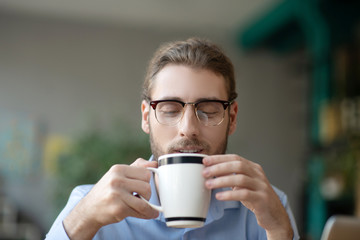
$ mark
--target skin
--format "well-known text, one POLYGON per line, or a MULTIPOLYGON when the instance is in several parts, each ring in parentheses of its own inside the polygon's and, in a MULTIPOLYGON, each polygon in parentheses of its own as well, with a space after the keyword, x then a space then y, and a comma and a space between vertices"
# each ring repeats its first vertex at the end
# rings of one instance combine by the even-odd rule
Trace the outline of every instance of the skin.
MULTIPOLYGON (((144 100, 141 105, 142 117, 142 130, 150 135, 152 150, 155 158, 163 154, 188 151, 210 155, 202 160, 205 166, 203 176, 210 179, 206 181, 206 187, 210 189, 229 187, 233 190, 217 193, 216 198, 221 201, 240 201, 255 214, 259 225, 263 227, 266 231, 268 239, 292 239, 293 233, 288 216, 277 195, 271 186, 260 165, 233 154, 225 154, 228 136, 236 130, 238 105, 235 101, 226 113, 224 121, 219 126, 204 126, 197 119, 192 106, 186 106, 182 120, 175 126, 167 126, 159 124, 155 118, 154 112, 144 100)), ((145 167, 157 167, 156 161, 150 162, 143 159, 137 159, 131 166, 121 165, 115 165, 105 174, 89 193, 75 207, 65 219, 63 223, 70 239, 91 239, 102 226, 120 221, 129 216, 147 219, 158 217, 158 213, 137 197, 132 195, 135 191, 147 199, 151 197, 150 183, 150 173, 145 167)), ((193 102, 203 99, 211 99, 228 100, 224 78, 208 70, 196 69, 179 65, 167 65, 157 74, 151 94, 151 100, 176 99, 186 102, 193 102)))

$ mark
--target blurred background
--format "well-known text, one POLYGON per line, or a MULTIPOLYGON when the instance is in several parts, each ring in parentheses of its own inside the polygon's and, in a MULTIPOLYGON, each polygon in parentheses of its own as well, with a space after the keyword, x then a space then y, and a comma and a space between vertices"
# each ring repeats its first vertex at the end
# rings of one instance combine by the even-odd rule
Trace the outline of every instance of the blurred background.
POLYGON ((204 0, 189 1, 157 0, 138 1, 128 0, 79 0, 75 1, 63 0, 0 0, 0 239, 42 239, 65 204, 72 188, 79 184, 94 183, 115 163, 130 163, 139 157, 148 158, 150 154, 147 136, 141 131, 140 98, 141 88, 148 61, 161 43, 173 40, 182 40, 194 36, 205 37, 220 45, 233 61, 236 70, 239 110, 237 131, 230 139, 228 152, 238 154, 262 165, 271 183, 287 193, 302 239, 319 239, 326 220, 333 214, 360 215, 359 153, 360 111, 360 1, 320 0, 231 0, 226 1, 204 0))

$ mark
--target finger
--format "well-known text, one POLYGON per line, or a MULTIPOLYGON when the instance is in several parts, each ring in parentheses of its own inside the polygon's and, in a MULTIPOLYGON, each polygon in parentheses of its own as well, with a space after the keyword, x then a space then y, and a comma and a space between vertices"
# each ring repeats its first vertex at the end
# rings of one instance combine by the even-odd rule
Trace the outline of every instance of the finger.
POLYGON ((157 217, 159 213, 155 210, 150 207, 145 201, 137 197, 130 194, 124 192, 120 192, 121 198, 119 198, 116 204, 116 205, 109 206, 108 210, 108 214, 110 214, 115 221, 111 221, 114 222, 118 222, 125 218, 130 216, 133 217, 148 219, 155 218, 157 217))
POLYGON ((130 212, 129 211, 129 216, 138 217, 136 218, 150 219, 158 217, 159 214, 160 213, 148 205, 145 201, 140 198, 133 196, 128 199, 127 204, 128 207, 130 212))
POLYGON ((216 177, 223 176, 236 173, 237 174, 242 174, 255 177, 262 173, 258 170, 255 165, 249 163, 249 161, 237 160, 239 161, 233 161, 221 162, 217 164, 206 167, 203 172, 204 177, 208 178, 212 177, 216 177))
POLYGON ((225 162, 237 160, 236 161, 242 160, 246 160, 246 159, 234 154, 223 154, 221 155, 215 155, 207 156, 204 158, 203 159, 203 163, 205 166, 209 166, 214 165, 225 162))
POLYGON ((149 182, 151 177, 151 173, 147 169, 142 167, 138 167, 123 165, 115 165, 111 167, 109 171, 110 176, 115 179, 122 178, 120 177, 127 178, 136 179, 144 181, 149 182))
POLYGON ((257 202, 258 197, 256 192, 248 189, 243 188, 235 191, 232 191, 232 190, 220 192, 216 194, 216 199, 224 201, 237 201, 255 203, 256 200, 257 202))
MULTIPOLYGON (((100 181, 104 186, 108 186, 114 191, 125 191, 129 193, 133 194, 133 192, 137 192, 145 197, 149 197, 151 190, 149 182, 151 177, 151 172, 145 168, 126 166, 128 165, 113 165, 106 175, 100 181)), ((102 189, 100 187, 100 192, 102 189)))
POLYGON ((126 195, 130 194, 131 195, 135 193, 139 194, 145 198, 145 199, 149 199, 151 195, 151 187, 149 183, 141 180, 128 178, 122 178, 124 179, 120 179, 116 182, 112 183, 112 185, 117 189, 114 189, 121 192, 122 191, 126 192, 126 195))
POLYGON ((147 167, 155 167, 155 169, 158 165, 157 161, 150 161, 140 158, 139 157, 136 161, 131 164, 131 166, 140 167, 146 168, 147 167))
POLYGON ((261 189, 261 182, 257 179, 251 178, 245 175, 241 174, 235 174, 237 175, 231 174, 233 175, 230 175, 209 179, 205 182, 205 184, 208 189, 223 188, 230 187, 234 189, 235 188, 244 188, 255 191, 256 190, 261 189))
MULTIPOLYGON (((121 196, 121 202, 125 205, 124 209, 126 209, 126 216, 130 216, 149 219, 150 218, 154 218, 158 216, 158 212, 152 208, 143 200, 137 196, 132 194, 134 193, 133 192, 126 189, 122 189, 120 192, 119 196, 121 196)), ((146 186, 141 186, 141 183, 139 183, 138 189, 135 189, 138 193, 146 199, 149 200, 151 193, 150 185, 146 186)))
POLYGON ((156 161, 147 161, 144 166, 145 167, 150 167, 157 168, 158 166, 158 162, 156 161))
POLYGON ((242 162, 256 169, 260 167, 260 168, 262 167, 258 164, 254 162, 248 160, 240 156, 233 154, 225 154, 221 155, 216 155, 208 156, 203 159, 203 162, 205 166, 211 166, 216 165, 221 163, 232 162, 242 162))

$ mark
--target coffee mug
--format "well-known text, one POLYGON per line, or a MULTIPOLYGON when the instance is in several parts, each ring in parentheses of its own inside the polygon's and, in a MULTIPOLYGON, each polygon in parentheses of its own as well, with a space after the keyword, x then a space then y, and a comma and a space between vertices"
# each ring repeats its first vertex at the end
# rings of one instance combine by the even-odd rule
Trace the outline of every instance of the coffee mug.
POLYGON ((154 209, 163 213, 168 227, 183 228, 195 228, 203 226, 207 216, 211 195, 211 191, 205 187, 205 179, 202 175, 203 168, 202 159, 207 156, 202 154, 178 153, 180 154, 169 154, 158 157, 158 168, 147 168, 158 175, 158 189, 161 206, 157 206, 148 202, 143 198, 154 209))

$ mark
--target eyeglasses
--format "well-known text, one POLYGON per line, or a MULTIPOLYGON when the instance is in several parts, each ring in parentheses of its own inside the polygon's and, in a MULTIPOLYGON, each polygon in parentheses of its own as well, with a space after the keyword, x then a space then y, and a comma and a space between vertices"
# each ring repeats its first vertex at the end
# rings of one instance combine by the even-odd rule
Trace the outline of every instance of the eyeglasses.
POLYGON ((184 110, 186 105, 193 105, 197 118, 200 122, 206 126, 216 126, 220 124, 224 119, 225 114, 225 110, 233 103, 229 101, 215 100, 203 100, 196 102, 191 102, 185 103, 181 101, 175 100, 159 100, 157 101, 150 101, 150 106, 154 109, 156 118, 159 123, 164 125, 173 126, 179 123, 182 118, 184 114, 184 110))

